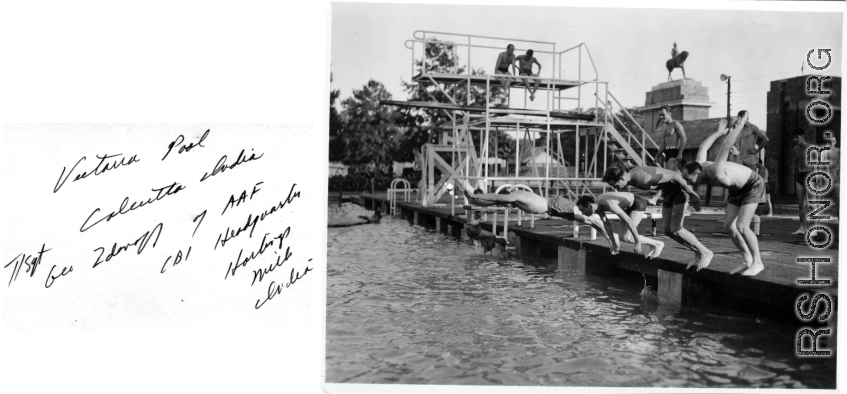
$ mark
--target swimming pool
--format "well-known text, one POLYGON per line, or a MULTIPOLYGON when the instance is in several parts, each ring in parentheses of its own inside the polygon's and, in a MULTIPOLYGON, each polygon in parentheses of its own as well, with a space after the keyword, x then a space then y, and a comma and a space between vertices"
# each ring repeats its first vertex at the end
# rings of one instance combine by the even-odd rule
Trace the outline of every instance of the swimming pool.
MULTIPOLYGON (((627 279, 592 277, 557 271, 555 261, 533 261, 484 255, 466 243, 398 219, 384 218, 381 224, 328 229, 327 319, 326 332, 326 382, 335 383, 590 386, 642 387, 646 386, 703 387, 835 388, 835 358, 803 359, 793 356, 793 339, 798 327, 721 308, 672 307, 658 304, 654 292, 644 290, 644 283, 627 279)), ((371 215, 361 207, 330 207, 330 217, 371 215)))

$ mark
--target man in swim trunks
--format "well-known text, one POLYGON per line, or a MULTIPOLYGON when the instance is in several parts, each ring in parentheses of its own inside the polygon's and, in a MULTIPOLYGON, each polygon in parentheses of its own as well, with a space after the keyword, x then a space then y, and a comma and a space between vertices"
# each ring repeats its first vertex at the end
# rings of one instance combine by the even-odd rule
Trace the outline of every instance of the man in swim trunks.
POLYGON ((663 105, 660 110, 659 119, 656 126, 658 128, 661 123, 664 123, 664 129, 662 139, 662 143, 656 156, 657 164, 664 169, 676 170, 678 164, 682 159, 683 152, 686 147, 687 139, 683 126, 677 121, 672 118, 671 110, 669 106, 663 105))
POLYGON ((693 184, 709 184, 726 188, 728 196, 724 227, 730 234, 734 243, 742 254, 744 261, 731 271, 731 275, 740 272, 745 276, 755 276, 763 270, 763 266, 757 238, 750 225, 754 213, 765 192, 765 182, 756 172, 745 166, 728 160, 729 151, 736 141, 748 118, 748 111, 739 111, 737 124, 725 137, 714 162, 707 161, 708 151, 717 139, 725 134, 726 120, 721 120, 718 130, 705 140, 699 149, 696 162, 687 164, 682 171, 684 177, 693 184))
POLYGON ((687 268, 697 265, 699 270, 708 265, 714 254, 698 241, 694 235, 683 227, 684 218, 689 203, 698 211, 700 210, 700 200, 698 195, 689 185, 679 172, 652 166, 640 166, 627 171, 617 167, 608 168, 602 180, 619 191, 631 186, 644 190, 660 190, 664 196, 662 208, 664 234, 694 252, 694 259, 687 263, 687 268))
MULTIPOLYGON (((596 199, 588 195, 584 195, 578 199, 577 206, 584 216, 590 216, 597 213, 601 218, 605 218, 605 212, 611 212, 617 215, 621 221, 621 226, 619 232, 620 239, 625 242, 635 243, 635 253, 641 253, 641 244, 652 246, 652 252, 645 255, 648 259, 658 257, 664 246, 663 242, 639 235, 636 228, 640 223, 646 210, 647 202, 643 197, 627 192, 610 192, 599 195, 596 199)), ((606 231, 613 233, 610 223, 606 231)), ((605 219, 603 223, 609 223, 605 219)))
POLYGON ((375 186, 376 166, 374 162, 370 161, 365 168, 365 173, 367 180, 366 189, 370 187, 371 194, 375 194, 375 186))
MULTIPOLYGON (((512 75, 509 70, 510 66, 514 70, 515 55, 514 54, 514 45, 508 44, 506 52, 499 53, 495 67, 495 74, 512 75)), ((504 90, 506 97, 508 97, 510 92, 511 78, 506 77, 498 78, 504 90)))
POLYGON ((596 216, 584 216, 577 210, 574 202, 559 195, 546 198, 530 192, 521 190, 515 190, 508 194, 476 194, 472 195, 463 190, 465 196, 470 204, 481 206, 512 206, 531 214, 546 214, 589 225, 594 228, 609 241, 612 246, 612 254, 617 254, 620 249, 619 242, 613 241, 614 233, 607 232, 604 223, 607 219, 596 216))
MULTIPOLYGON (((515 60, 519 63, 520 76, 539 77, 541 70, 541 65, 533 56, 533 50, 529 49, 525 55, 517 56, 515 60), (537 64, 539 68, 538 73, 533 73, 532 68, 533 64, 537 64)), ((540 80, 536 79, 534 82, 534 88, 530 89, 530 100, 534 101, 535 96, 534 95, 540 84, 540 80)), ((524 79, 525 86, 529 89, 531 81, 527 78, 524 79)))
POLYGON ((791 234, 806 234, 808 228, 807 217, 807 188, 806 181, 810 173, 813 172, 813 167, 808 164, 807 159, 807 151, 811 145, 805 141, 805 130, 798 128, 792 133, 794 138, 795 145, 793 151, 795 162, 795 192, 798 202, 800 227, 791 234))

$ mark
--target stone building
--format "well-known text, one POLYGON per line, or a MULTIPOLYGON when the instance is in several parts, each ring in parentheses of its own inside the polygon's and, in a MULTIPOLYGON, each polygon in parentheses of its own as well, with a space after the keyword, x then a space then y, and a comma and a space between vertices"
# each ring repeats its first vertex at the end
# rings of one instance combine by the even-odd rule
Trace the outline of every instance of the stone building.
MULTIPOLYGON (((775 194, 795 194, 795 163, 793 155, 793 131, 799 128, 806 130, 806 141, 823 146, 823 132, 833 132, 838 138, 838 148, 841 144, 840 131, 841 122, 840 115, 840 99, 841 77, 834 77, 824 80, 820 90, 828 91, 828 94, 808 94, 807 89, 807 82, 812 76, 807 75, 772 81, 767 96, 767 127, 770 140, 766 153, 765 164, 771 174, 769 181, 775 194), (831 108, 830 117, 826 123, 819 124, 810 121, 807 112, 809 104, 815 101, 823 101, 829 104, 831 108)), ((823 105, 817 105, 812 108, 811 115, 816 119, 824 119, 828 113, 823 105)), ((812 82, 812 90, 818 89, 817 82, 812 82)))

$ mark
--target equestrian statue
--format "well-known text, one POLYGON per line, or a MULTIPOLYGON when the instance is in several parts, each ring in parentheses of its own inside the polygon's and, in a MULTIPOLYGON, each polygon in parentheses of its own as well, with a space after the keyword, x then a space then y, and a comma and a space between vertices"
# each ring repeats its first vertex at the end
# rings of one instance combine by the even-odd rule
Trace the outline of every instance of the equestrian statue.
POLYGON ((686 50, 678 54, 677 51, 677 45, 675 42, 671 53, 673 57, 666 62, 666 67, 669 73, 668 77, 668 81, 673 81, 671 73, 674 68, 681 68, 683 73, 683 79, 686 79, 684 67, 684 62, 686 61, 689 54, 686 50))

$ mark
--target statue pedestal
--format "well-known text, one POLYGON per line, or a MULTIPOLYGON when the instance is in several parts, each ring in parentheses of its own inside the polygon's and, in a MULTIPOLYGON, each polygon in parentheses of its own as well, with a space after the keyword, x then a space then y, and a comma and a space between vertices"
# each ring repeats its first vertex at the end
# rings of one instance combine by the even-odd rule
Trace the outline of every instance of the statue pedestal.
POLYGON ((709 115, 709 108, 716 103, 709 101, 708 88, 702 86, 701 82, 691 79, 682 79, 669 82, 664 82, 652 87, 652 91, 646 92, 645 106, 640 109, 645 117, 645 130, 651 134, 656 123, 659 118, 660 108, 664 105, 668 105, 671 109, 671 115, 676 121, 706 119, 709 115))

